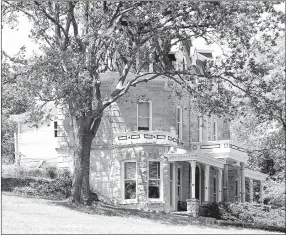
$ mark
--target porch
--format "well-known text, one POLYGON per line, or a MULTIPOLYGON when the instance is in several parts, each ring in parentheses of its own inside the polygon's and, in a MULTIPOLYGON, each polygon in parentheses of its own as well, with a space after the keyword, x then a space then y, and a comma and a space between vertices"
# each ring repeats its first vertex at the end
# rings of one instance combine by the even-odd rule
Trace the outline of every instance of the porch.
MULTIPOLYGON (((260 202, 263 202, 263 183, 268 176, 259 172, 245 169, 245 161, 238 161, 243 159, 237 154, 234 156, 230 153, 222 155, 218 159, 218 151, 213 157, 209 150, 206 152, 187 152, 187 150, 179 149, 171 149, 166 156, 170 164, 170 212, 182 211, 186 211, 193 216, 197 216, 200 205, 211 202, 218 202, 222 201, 231 202, 246 202, 246 189, 245 184, 246 180, 249 180, 249 201, 253 203, 253 180, 260 181, 260 202)), ((245 152, 243 157, 247 156, 245 152)))
POLYGON ((226 160, 216 159, 203 154, 199 155, 198 154, 194 155, 186 152, 184 153, 178 153, 185 150, 178 150, 177 148, 176 153, 171 151, 166 156, 170 164, 170 211, 187 211, 194 216, 197 216, 198 208, 200 204, 214 201, 218 202, 222 200, 222 171, 226 160))

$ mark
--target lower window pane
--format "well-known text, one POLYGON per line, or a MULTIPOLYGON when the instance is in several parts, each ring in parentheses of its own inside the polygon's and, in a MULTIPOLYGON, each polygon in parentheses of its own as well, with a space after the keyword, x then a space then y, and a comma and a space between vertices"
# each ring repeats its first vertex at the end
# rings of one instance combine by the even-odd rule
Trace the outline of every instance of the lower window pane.
POLYGON ((136 199, 136 182, 134 181, 128 181, 130 182, 125 182, 125 199, 136 199))
POLYGON ((160 198, 160 193, 159 186, 149 186, 149 198, 160 198))

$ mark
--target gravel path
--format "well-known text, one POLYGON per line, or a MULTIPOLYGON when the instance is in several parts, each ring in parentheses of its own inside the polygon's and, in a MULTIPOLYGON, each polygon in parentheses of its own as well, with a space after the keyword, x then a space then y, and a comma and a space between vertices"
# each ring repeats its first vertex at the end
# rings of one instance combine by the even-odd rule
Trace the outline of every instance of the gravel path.
POLYGON ((54 204, 49 200, 19 197, 7 194, 2 194, 2 234, 20 233, 23 234, 90 234, 94 233, 107 234, 165 234, 208 234, 206 233, 216 234, 278 234, 260 230, 242 229, 231 227, 221 227, 223 228, 190 225, 185 226, 183 225, 168 225, 141 218, 133 218, 111 217, 93 214, 88 214, 76 211, 60 206, 54 204))

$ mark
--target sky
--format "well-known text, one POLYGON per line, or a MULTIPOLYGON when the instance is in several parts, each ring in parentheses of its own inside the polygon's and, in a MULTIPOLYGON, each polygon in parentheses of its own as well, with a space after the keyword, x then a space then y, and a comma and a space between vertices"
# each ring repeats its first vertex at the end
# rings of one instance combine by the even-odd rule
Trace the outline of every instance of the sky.
MULTIPOLYGON (((25 17, 21 17, 19 20, 19 24, 17 28, 13 29, 9 29, 6 25, 2 24, 2 32, 1 30, 2 36, 1 34, 2 41, 1 46, 2 44, 2 50, 3 50, 9 54, 7 55, 13 55, 17 53, 22 46, 26 46, 27 50, 27 55, 31 55, 34 50, 37 50, 36 45, 31 40, 28 36, 31 29, 31 24, 25 17)), ((221 48, 217 45, 207 46, 207 48, 204 44, 204 42, 202 39, 198 39, 193 42, 194 46, 198 48, 214 49, 217 55, 221 54, 220 49, 221 48)), ((276 6, 276 9, 285 12, 285 2, 282 3, 276 6)))

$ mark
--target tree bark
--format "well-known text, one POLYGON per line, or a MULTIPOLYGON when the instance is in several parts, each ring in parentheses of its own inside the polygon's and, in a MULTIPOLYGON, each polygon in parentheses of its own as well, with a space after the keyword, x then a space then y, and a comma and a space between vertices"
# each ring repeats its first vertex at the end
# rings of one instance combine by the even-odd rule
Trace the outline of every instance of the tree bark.
POLYGON ((91 202, 89 178, 90 174, 90 156, 92 141, 96 134, 102 119, 102 115, 98 115, 100 116, 96 119, 94 127, 92 131, 89 130, 89 126, 88 124, 89 118, 82 117, 80 118, 72 117, 74 144, 73 142, 74 148, 74 169, 72 185, 71 201, 77 203, 89 204, 91 202))

